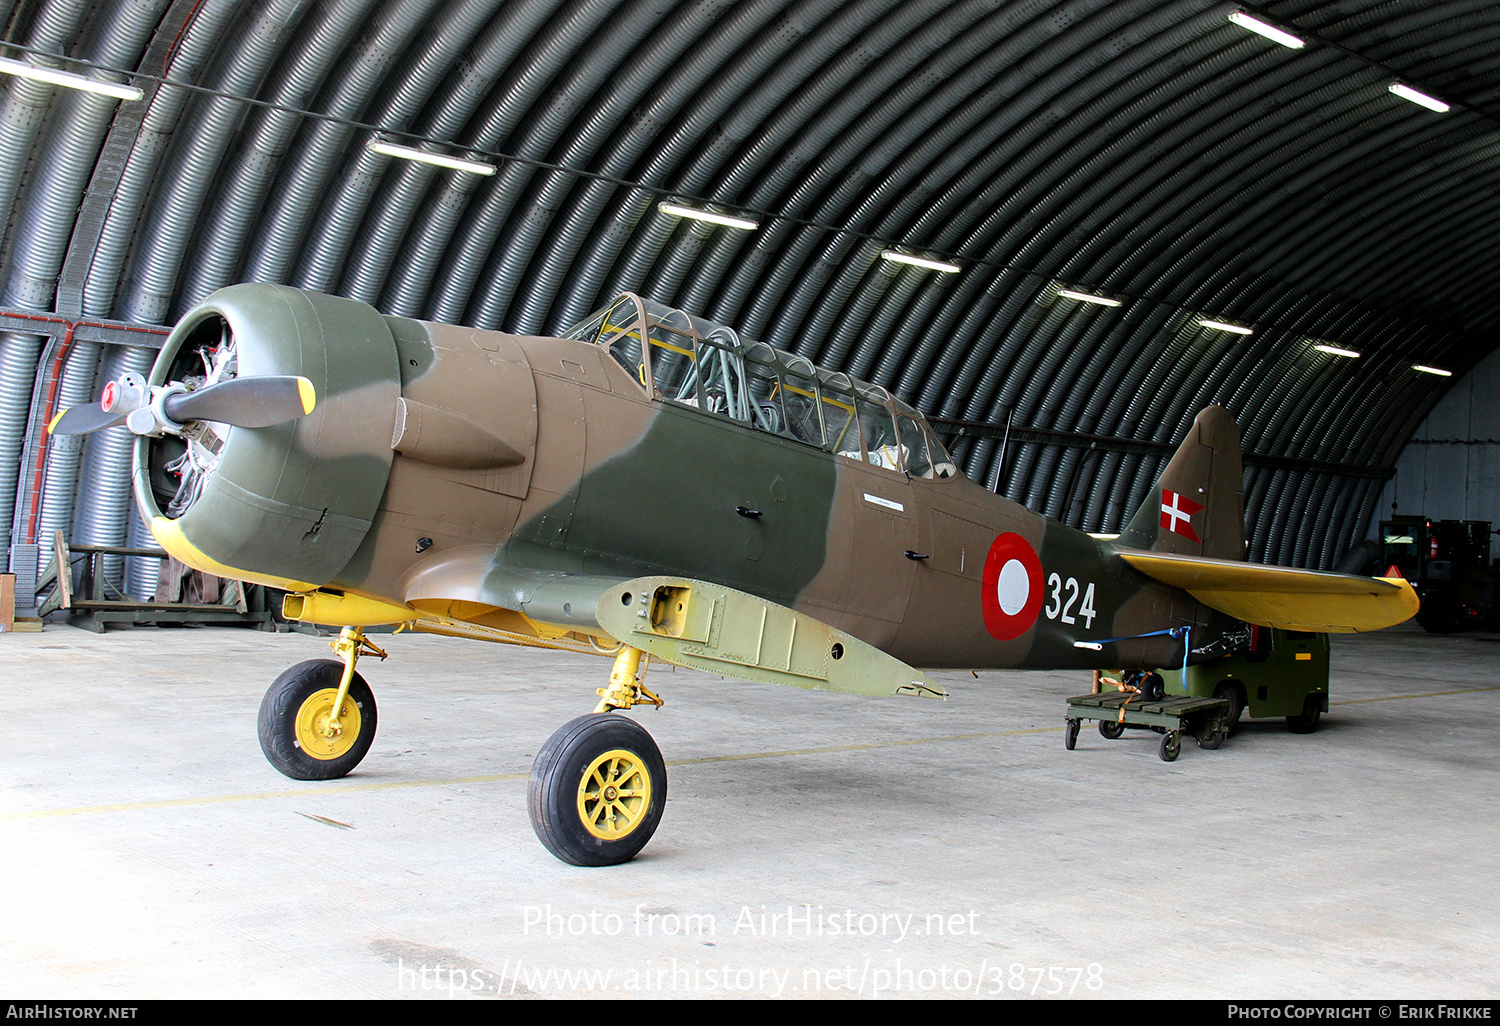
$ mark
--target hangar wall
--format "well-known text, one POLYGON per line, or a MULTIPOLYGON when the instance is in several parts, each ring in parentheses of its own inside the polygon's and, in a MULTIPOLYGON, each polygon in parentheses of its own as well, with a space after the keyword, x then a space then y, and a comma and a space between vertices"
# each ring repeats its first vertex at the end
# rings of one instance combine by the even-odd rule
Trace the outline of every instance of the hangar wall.
POLYGON ((1395 476, 1387 483, 1376 506, 1367 536, 1374 537, 1380 519, 1395 513, 1426 516, 1435 519, 1487 520, 1500 525, 1500 353, 1493 353, 1453 386, 1418 428, 1397 459, 1395 476))

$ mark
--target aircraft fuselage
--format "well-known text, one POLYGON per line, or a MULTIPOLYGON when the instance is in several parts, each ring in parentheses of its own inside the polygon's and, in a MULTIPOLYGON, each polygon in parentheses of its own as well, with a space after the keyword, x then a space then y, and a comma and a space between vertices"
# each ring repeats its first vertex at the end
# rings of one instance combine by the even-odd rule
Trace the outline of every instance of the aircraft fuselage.
POLYGON ((440 611, 503 626, 512 622, 495 595, 505 582, 485 568, 515 565, 555 573, 613 576, 680 575, 726 585, 796 609, 848 632, 913 665, 935 667, 1170 665, 1182 658, 1181 641, 1158 636, 1089 650, 1074 642, 1129 638, 1176 626, 1206 624, 1203 608, 1181 592, 1152 581, 1126 567, 1108 546, 982 489, 959 474, 919 476, 765 430, 753 423, 649 395, 637 379, 598 344, 569 339, 521 337, 425 323, 398 335, 404 399, 451 413, 513 443, 525 460, 516 466, 467 469, 441 465, 441 456, 397 454, 372 529, 345 571, 327 585, 395 601, 413 596, 412 581, 456 576, 466 579, 474 605, 440 611))

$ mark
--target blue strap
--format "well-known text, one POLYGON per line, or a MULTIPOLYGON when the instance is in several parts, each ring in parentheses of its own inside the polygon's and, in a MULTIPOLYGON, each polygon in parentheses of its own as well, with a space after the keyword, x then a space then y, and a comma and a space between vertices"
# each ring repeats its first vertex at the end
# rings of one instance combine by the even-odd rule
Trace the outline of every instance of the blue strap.
POLYGON ((1102 645, 1130 640, 1135 640, 1158 636, 1167 636, 1184 639, 1184 653, 1182 669, 1184 689, 1186 686, 1186 673, 1190 651, 1190 626, 1182 626, 1131 636, 1107 639, 1089 643, 1102 645))

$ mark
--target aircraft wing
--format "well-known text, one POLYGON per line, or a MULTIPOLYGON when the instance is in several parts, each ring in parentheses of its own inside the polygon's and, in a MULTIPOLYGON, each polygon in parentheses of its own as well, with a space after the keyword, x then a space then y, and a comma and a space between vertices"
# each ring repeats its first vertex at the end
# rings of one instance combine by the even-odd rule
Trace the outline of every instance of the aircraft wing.
POLYGON ((1292 630, 1338 633, 1378 630, 1404 621, 1416 613, 1420 601, 1411 585, 1402 578, 1377 578, 1129 549, 1117 549, 1122 559, 1135 569, 1160 582, 1183 589, 1205 605, 1249 623, 1292 630))
POLYGON ((598 599, 597 620, 613 637, 671 663, 745 680, 878 696, 903 694, 946 698, 943 689, 927 676, 882 651, 815 618, 757 596, 720 585, 685 578, 653 576, 623 582, 598 599))
POLYGON ((672 663, 743 680, 880 696, 902 694, 947 697, 940 686, 922 673, 874 647, 811 616, 745 592, 699 580, 674 577, 620 577, 522 567, 495 560, 492 552, 478 548, 433 564, 408 581, 407 602, 418 610, 481 625, 504 627, 494 610, 524 614, 528 628, 549 639, 572 631, 609 636, 672 663))
POLYGON ((538 625, 554 626, 559 634, 571 630, 593 635, 603 630, 594 613, 601 596, 625 581, 625 577, 526 567, 497 557, 493 549, 483 546, 457 550, 426 565, 406 581, 405 601, 421 612, 492 626, 506 626, 502 617, 497 623, 495 610, 522 614, 534 629, 538 625))

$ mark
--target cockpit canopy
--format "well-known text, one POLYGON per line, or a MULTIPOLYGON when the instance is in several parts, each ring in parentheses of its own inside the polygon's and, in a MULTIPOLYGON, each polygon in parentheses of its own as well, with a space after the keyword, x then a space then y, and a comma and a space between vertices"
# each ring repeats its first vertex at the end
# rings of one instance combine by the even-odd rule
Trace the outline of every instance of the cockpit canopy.
POLYGON ((638 381, 649 396, 727 418, 853 459, 916 477, 943 479, 958 476, 958 469, 921 414, 879 386, 815 367, 807 359, 740 336, 731 328, 626 292, 564 333, 563 337, 601 345, 638 381))

